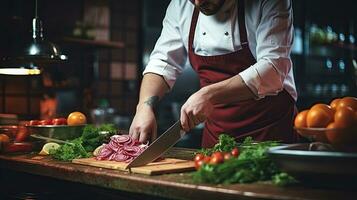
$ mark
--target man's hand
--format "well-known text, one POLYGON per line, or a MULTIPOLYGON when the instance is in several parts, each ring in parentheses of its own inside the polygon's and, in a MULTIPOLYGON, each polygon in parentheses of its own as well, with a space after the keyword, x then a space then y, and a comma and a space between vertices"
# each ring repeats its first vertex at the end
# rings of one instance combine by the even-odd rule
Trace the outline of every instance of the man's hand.
POLYGON ((193 128, 197 125, 205 121, 206 119, 211 113, 213 109, 213 105, 211 101, 210 100, 210 96, 207 89, 203 88, 198 91, 189 97, 189 98, 182 107, 181 110, 181 114, 180 119, 182 127, 186 132, 193 128))
POLYGON ((137 105, 137 109, 136 113, 129 130, 129 134, 133 139, 137 139, 141 142, 145 142, 151 139, 152 141, 156 138, 157 134, 157 125, 154 112, 152 107, 147 103, 149 102, 145 102, 142 104, 137 105))
POLYGON ((158 103, 160 98, 170 89, 163 77, 159 75, 151 73, 148 73, 144 75, 141 85, 140 93, 139 98, 139 103, 138 103, 135 116, 133 120, 129 131, 129 135, 136 139, 137 139, 141 142, 145 142, 150 139, 152 141, 156 138, 157 132, 157 125, 155 117, 154 110, 158 103))

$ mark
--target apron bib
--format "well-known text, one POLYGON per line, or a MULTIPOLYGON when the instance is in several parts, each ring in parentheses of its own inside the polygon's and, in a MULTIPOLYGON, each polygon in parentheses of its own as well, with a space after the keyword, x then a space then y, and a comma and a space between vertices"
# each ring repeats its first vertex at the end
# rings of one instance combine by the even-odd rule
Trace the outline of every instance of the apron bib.
MULTIPOLYGON (((293 132, 293 120, 297 111, 294 100, 287 91, 283 90, 277 96, 268 96, 262 99, 258 100, 253 99, 224 105, 215 105, 214 109, 212 113, 205 122, 205 127, 203 133, 202 146, 206 148, 214 146, 217 143, 219 134, 224 133, 232 136, 239 140, 249 136, 258 141, 267 140, 279 140, 286 143, 291 143, 297 141, 297 136, 293 132)), ((200 86, 202 87, 228 79, 236 75, 257 62, 249 48, 245 23, 244 4, 244 0, 238 0, 238 15, 240 38, 242 48, 234 52, 226 54, 214 56, 201 56, 194 53, 193 44, 194 38, 199 12, 195 7, 192 18, 189 36, 189 51, 188 53, 190 62, 194 70, 198 73, 200 81, 200 86)))

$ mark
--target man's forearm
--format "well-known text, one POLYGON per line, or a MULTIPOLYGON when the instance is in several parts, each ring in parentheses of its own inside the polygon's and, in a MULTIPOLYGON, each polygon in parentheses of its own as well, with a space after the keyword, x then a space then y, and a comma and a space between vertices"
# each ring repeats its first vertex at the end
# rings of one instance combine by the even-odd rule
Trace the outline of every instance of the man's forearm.
POLYGON ((150 73, 148 73, 144 75, 141 85, 138 107, 144 105, 154 108, 157 104, 158 102, 164 95, 169 89, 169 87, 162 76, 156 74, 150 73))
POLYGON ((210 85, 206 87, 202 88, 210 100, 213 104, 227 104, 239 101, 241 101, 255 98, 256 97, 244 82, 240 75, 236 75, 236 76, 230 78, 226 80, 210 85))

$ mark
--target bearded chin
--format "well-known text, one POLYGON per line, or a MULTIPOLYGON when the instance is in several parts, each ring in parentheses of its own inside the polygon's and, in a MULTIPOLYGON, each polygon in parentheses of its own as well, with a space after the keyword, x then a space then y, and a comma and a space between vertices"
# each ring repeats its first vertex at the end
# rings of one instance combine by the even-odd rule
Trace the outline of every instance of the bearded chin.
MULTIPOLYGON (((198 7, 198 8, 200 11, 201 12, 204 14, 210 16, 208 15, 213 15, 217 13, 221 8, 223 5, 225 1, 226 0, 220 0, 218 3, 218 4, 211 5, 208 9, 206 8, 204 7, 206 6, 198 7)), ((195 0, 190 0, 191 2, 195 0)))

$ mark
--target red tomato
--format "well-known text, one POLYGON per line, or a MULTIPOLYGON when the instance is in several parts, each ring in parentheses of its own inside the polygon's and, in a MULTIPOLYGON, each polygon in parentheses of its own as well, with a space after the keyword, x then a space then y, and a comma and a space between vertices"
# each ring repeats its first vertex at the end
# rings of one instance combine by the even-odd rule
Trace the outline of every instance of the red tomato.
POLYGON ((211 157, 210 163, 212 164, 216 164, 223 163, 224 161, 224 157, 222 152, 216 152, 212 154, 211 157))
POLYGON ((52 120, 50 119, 44 119, 46 120, 41 120, 39 124, 40 125, 52 125, 52 120))
POLYGON ((198 161, 203 160, 205 156, 203 154, 199 153, 195 155, 194 160, 194 161, 198 161))
POLYGON ((30 120, 29 125, 31 126, 40 125, 40 121, 38 120, 30 120))
POLYGON ((5 147, 4 151, 7 152, 27 152, 32 151, 33 147, 34 146, 30 143, 23 142, 19 143, 12 143, 5 147))
POLYGON ((52 121, 52 125, 67 125, 67 119, 65 118, 54 118, 52 121))
POLYGON ((202 160, 197 160, 199 161, 195 161, 195 169, 198 170, 199 170, 204 163, 204 161, 202 160))
POLYGON ((224 154, 224 160, 228 160, 232 158, 232 157, 231 153, 227 153, 229 152, 225 153, 224 154))
POLYGON ((16 135, 15 142, 21 142, 25 141, 28 136, 28 132, 26 128, 24 127, 19 127, 19 129, 16 135))
POLYGON ((210 156, 205 156, 203 160, 204 163, 206 164, 210 162, 211 158, 210 156))
POLYGON ((233 157, 238 157, 239 155, 239 151, 237 147, 233 148, 235 149, 232 149, 231 153, 233 157))

